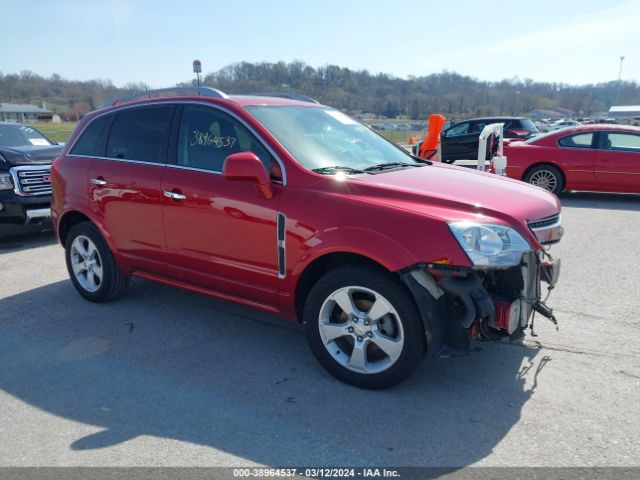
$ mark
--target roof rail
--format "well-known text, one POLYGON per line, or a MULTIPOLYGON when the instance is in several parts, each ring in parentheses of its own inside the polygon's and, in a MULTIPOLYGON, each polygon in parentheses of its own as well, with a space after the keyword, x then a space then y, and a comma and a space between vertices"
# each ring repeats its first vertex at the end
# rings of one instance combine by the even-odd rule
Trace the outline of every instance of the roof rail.
POLYGON ((129 103, 147 98, 163 98, 170 97, 194 95, 206 97, 223 98, 228 98, 228 95, 217 89, 210 87, 174 87, 172 88, 149 90, 136 92, 126 96, 117 97, 110 100, 103 105, 103 108, 129 103))
POLYGON ((252 93, 248 95, 258 96, 273 97, 284 98, 306 102, 318 104, 320 102, 315 99, 306 95, 298 93, 292 92, 272 92, 268 93, 252 93))

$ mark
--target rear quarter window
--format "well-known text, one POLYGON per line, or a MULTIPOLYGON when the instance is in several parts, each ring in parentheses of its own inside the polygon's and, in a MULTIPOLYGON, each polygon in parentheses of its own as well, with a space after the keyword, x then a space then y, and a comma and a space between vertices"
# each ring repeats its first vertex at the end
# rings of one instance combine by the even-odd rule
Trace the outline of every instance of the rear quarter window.
POLYGON ((84 156, 93 156, 100 157, 104 156, 107 136, 109 126, 113 118, 113 115, 103 115, 91 121, 83 131, 70 152, 70 154, 84 156))
POLYGON ((593 139, 593 131, 588 133, 576 134, 563 137, 558 140, 558 145, 562 147, 575 148, 591 148, 593 139))
POLYGON ((521 128, 528 130, 531 132, 537 132, 538 130, 534 123, 530 119, 526 118, 524 119, 520 119, 519 122, 521 126, 521 128))

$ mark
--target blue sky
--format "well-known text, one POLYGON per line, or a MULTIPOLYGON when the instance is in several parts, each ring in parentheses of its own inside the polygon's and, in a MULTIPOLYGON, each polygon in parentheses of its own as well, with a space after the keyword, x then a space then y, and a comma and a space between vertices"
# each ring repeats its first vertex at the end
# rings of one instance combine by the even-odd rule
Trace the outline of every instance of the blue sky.
POLYGON ((129 81, 142 81, 156 88, 191 79, 191 61, 199 57, 205 73, 239 61, 301 60, 315 67, 329 63, 356 69, 390 73, 400 77, 417 76, 449 70, 488 80, 517 77, 580 84, 618 79, 619 57, 624 54, 623 79, 640 81, 640 0, 596 0, 442 1, 437 3, 417 0, 267 1, 232 0, 220 1, 77 0, 29 1, 0 0, 2 39, 0 43, 0 69, 4 74, 28 70, 47 76, 55 72, 68 79, 109 79, 119 86, 129 81))

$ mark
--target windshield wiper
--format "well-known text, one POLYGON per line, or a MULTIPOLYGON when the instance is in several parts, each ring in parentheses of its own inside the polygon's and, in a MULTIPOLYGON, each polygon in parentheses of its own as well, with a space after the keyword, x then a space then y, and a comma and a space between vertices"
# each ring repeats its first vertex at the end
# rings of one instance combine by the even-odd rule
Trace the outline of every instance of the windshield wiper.
POLYGON ((366 172, 377 170, 383 170, 396 167, 415 167, 424 166, 421 164, 413 164, 401 162, 388 162, 374 165, 366 168, 363 170, 366 172))
POLYGON ((317 168, 311 170, 316 173, 323 174, 329 174, 337 172, 342 172, 352 174, 359 174, 366 173, 365 171, 346 166, 334 165, 336 166, 329 166, 317 168))
POLYGON ((428 165, 432 165, 433 163, 434 162, 428 159, 424 159, 418 156, 411 154, 409 155, 417 162, 423 165, 425 164, 428 165))

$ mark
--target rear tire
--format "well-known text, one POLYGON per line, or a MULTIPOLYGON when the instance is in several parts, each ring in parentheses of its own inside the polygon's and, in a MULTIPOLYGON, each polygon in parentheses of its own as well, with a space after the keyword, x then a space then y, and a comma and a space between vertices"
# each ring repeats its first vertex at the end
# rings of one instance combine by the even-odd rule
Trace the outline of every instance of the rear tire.
POLYGON ((306 300, 303 317, 308 341, 312 351, 321 365, 330 373, 343 382, 366 389, 383 389, 398 384, 410 375, 424 355, 426 348, 424 327, 413 300, 395 277, 382 271, 357 265, 347 265, 328 272, 313 286, 306 300))
POLYGON ((557 195, 564 189, 564 178, 561 171, 557 167, 550 165, 538 165, 529 170, 525 176, 524 181, 533 185, 540 187, 557 195))
POLYGON ((82 222, 72 227, 67 236, 65 244, 65 254, 67 267, 71 281, 78 292, 87 300, 98 303, 110 301, 115 299, 122 295, 128 284, 130 278, 122 274, 106 242, 96 227, 91 222, 82 222))

